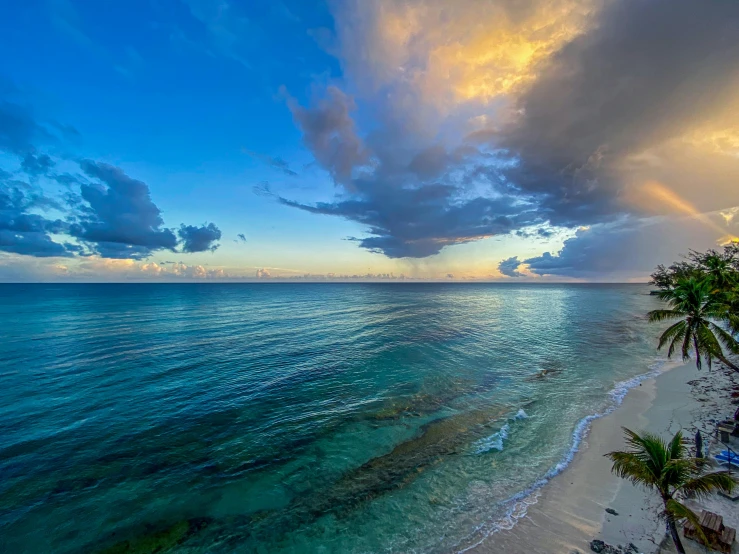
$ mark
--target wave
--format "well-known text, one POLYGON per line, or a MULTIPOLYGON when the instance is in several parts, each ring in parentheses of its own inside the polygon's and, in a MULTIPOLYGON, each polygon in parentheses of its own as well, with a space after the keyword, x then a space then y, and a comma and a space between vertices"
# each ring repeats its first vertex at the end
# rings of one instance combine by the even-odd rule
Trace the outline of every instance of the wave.
POLYGON ((505 423, 499 431, 487 437, 476 442, 475 454, 480 454, 488 452, 491 450, 503 451, 504 447, 504 440, 508 438, 508 434, 510 427, 508 423, 505 423))
MULTIPOLYGON (((475 454, 482 454, 493 450, 502 451, 504 448, 504 442, 508 437, 510 429, 510 424, 507 422, 502 426, 500 430, 487 437, 480 440, 475 443, 475 454)), ((509 419, 509 421, 515 421, 529 418, 529 416, 522 407, 516 414, 509 419)))
MULTIPOLYGON (((584 417, 577 423, 573 432, 570 447, 561 460, 556 464, 542 477, 536 481, 532 485, 499 504, 506 507, 505 515, 490 522, 486 522, 478 526, 464 539, 457 545, 470 541, 474 542, 456 551, 457 554, 462 554, 480 545, 489 537, 495 533, 513 528, 518 521, 526 516, 529 507, 536 504, 541 494, 540 490, 553 478, 562 473, 573 460, 583 441, 587 436, 592 422, 611 413, 622 404, 624 399, 629 391, 649 379, 655 378, 668 369, 666 360, 659 360, 649 366, 650 371, 627 380, 617 382, 608 394, 611 401, 605 410, 584 417)), ((528 417, 522 409, 519 413, 523 412, 524 417, 528 417)))

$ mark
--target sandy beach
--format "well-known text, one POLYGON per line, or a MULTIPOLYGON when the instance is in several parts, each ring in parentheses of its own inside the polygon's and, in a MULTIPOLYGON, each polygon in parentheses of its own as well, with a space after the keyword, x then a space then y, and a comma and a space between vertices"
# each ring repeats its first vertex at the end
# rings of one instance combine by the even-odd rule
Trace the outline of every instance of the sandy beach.
MULTIPOLYGON (((633 388, 615 411, 593 422, 572 463, 541 490, 536 503, 528 507, 527 514, 511 529, 499 531, 468 552, 482 553, 519 552, 548 554, 559 553, 590 552, 590 541, 597 538, 615 546, 633 543, 641 553, 674 552, 672 544, 665 540, 665 526, 655 517, 659 510, 659 498, 611 474, 609 460, 603 456, 608 452, 624 448, 622 426, 639 431, 650 431, 667 437, 682 429, 686 437, 692 437, 699 428, 708 446, 715 426, 711 421, 732 416, 736 406, 732 404, 731 392, 736 390, 739 374, 720 368, 697 370, 694 365, 681 365, 667 370, 633 388), (606 509, 614 510, 618 515, 609 514, 606 509)), ((710 499, 711 510, 724 516, 726 524, 736 527, 739 523, 739 507, 726 499, 710 499)), ((695 543, 687 540, 683 542, 688 552, 706 552, 695 543)))

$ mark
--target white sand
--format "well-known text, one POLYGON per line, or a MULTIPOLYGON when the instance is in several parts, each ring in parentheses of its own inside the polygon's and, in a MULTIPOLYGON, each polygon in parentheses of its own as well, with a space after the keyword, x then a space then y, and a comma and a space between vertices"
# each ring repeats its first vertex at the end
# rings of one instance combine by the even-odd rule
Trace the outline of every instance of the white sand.
MULTIPOLYGON (((699 427, 707 444, 715 427, 709 420, 731 417, 737 406, 731 404, 730 394, 738 381, 739 374, 721 369, 697 371, 694 365, 683 365, 670 370, 633 388, 616 411, 594 422, 573 463, 562 473, 545 486, 537 503, 528 509, 528 514, 511 529, 491 535, 470 553, 555 553, 590 552, 589 542, 597 538, 613 545, 633 543, 644 553, 656 553, 665 536, 665 525, 657 519, 660 502, 658 498, 612 475, 610 462, 603 454, 624 448, 622 426, 638 431, 651 431, 670 438, 680 428, 686 437, 692 437, 699 427), (606 507, 618 511, 617 517, 606 513, 606 507)), ((724 515, 727 523, 737 525, 739 517, 739 504, 720 499, 712 502, 712 510, 724 515)), ((688 552, 706 552, 693 542, 685 540, 684 544, 688 552)))

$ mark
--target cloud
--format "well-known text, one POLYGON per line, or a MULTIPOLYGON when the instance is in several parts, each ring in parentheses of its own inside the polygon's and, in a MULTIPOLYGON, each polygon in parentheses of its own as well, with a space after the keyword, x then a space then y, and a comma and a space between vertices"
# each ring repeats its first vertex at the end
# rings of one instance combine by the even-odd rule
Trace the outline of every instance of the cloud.
POLYGON ((546 239, 550 238, 556 234, 555 230, 550 227, 537 227, 530 229, 522 229, 515 232, 515 235, 524 238, 535 238, 546 239))
POLYGON ((246 243, 247 241, 245 234, 241 233, 240 232, 237 236, 238 241, 243 242, 241 243, 246 243))
POLYGON ((222 268, 210 269, 201 265, 188 265, 181 262, 163 262, 159 264, 155 262, 143 262, 130 259, 110 259, 98 257, 91 257, 83 260, 75 271, 68 271, 68 277, 72 280, 118 281, 123 280, 160 280, 167 281, 190 280, 217 280, 231 278, 222 268))
POLYGON ((0 150, 23 156, 35 152, 34 144, 51 141, 54 137, 48 129, 38 123, 28 108, 0 98, 0 150))
POLYGON ((255 278, 260 279, 267 279, 271 277, 271 274, 269 270, 264 268, 257 269, 255 278))
MULTIPOLYGON (((691 0, 624 1, 610 3, 599 15, 594 29, 574 38, 541 65, 538 77, 516 101, 517 115, 493 140, 495 145, 507 149, 518 162, 501 173, 524 192, 538 195, 553 224, 570 226, 601 221, 634 208, 623 204, 622 196, 631 181, 643 182, 650 174, 644 170, 650 161, 668 167, 681 159, 676 150, 686 150, 689 144, 667 146, 674 137, 683 137, 694 128, 716 116, 735 95, 739 66, 739 4, 728 2, 697 3, 691 0), (655 158, 638 159, 650 151, 655 158)), ((691 167, 681 167, 693 189, 704 167, 697 158, 691 167)), ((725 197, 703 209, 722 208, 725 197)), ((737 175, 739 160, 727 160, 737 175)))
POLYGON ((200 252, 209 251, 213 252, 217 249, 219 245, 214 243, 221 239, 222 234, 219 228, 215 224, 211 223, 199 227, 188 225, 181 225, 178 234, 183 243, 182 248, 183 252, 200 252))
POLYGON ((510 197, 488 198, 476 198, 466 201, 458 197, 459 191, 452 185, 439 184, 408 187, 399 182, 384 180, 375 176, 353 181, 355 192, 348 198, 336 202, 308 205, 295 202, 279 197, 281 203, 313 213, 340 216, 366 225, 371 236, 364 238, 354 238, 361 246, 372 251, 381 252, 391 258, 413 257, 421 258, 437 254, 446 246, 474 241, 486 237, 508 233, 519 228, 538 223, 540 219, 536 212, 527 208, 521 201, 510 197))
POLYGON ((70 252, 65 246, 54 241, 51 234, 62 233, 66 230, 66 224, 60 220, 52 220, 33 211, 44 210, 49 207, 49 200, 39 193, 32 190, 30 185, 9 178, 7 172, 0 180, 0 250, 5 252, 40 257, 69 256, 70 252))
POLYGON ((247 150, 243 151, 253 158, 260 161, 285 174, 292 177, 298 176, 298 173, 290 169, 288 162, 279 157, 274 157, 247 150))
POLYGON ((303 141, 319 162, 331 175, 334 180, 340 183, 346 183, 351 179, 354 169, 362 166, 369 161, 368 154, 361 139, 357 135, 354 121, 350 114, 357 109, 353 99, 334 86, 328 86, 325 92, 325 97, 319 98, 308 108, 302 107, 293 97, 287 96, 287 102, 296 124, 303 133, 303 141))
POLYGON ((146 184, 128 176, 121 169, 104 163, 87 160, 82 160, 79 165, 86 176, 96 181, 81 185, 81 198, 87 204, 79 209, 75 222, 70 225, 69 234, 89 245, 94 252, 104 257, 140 259, 149 256, 153 251, 164 249, 174 250, 177 244, 177 239, 171 230, 163 227, 164 223, 159 209, 151 200, 149 188, 146 184))
POLYGON ((731 225, 733 221, 735 216, 739 213, 739 207, 735 207, 728 210, 720 212, 720 216, 723 218, 727 226, 731 225))
POLYGON ((255 29, 251 26, 248 18, 237 13, 232 3, 226 0, 183 0, 189 8, 191 15, 203 25, 207 38, 207 52, 212 55, 216 54, 229 58, 250 69, 252 65, 245 55, 244 37, 248 37, 255 29))
POLYGON ((514 256, 501 261, 498 266, 498 270, 504 275, 510 277, 521 277, 525 275, 517 270, 522 263, 517 256, 514 256))
MULTIPOLYGON (((659 264, 670 264, 692 249, 700 251, 716 247, 717 237, 714 225, 723 224, 719 213, 711 213, 702 218, 688 217, 655 217, 638 220, 629 219, 580 229, 575 236, 565 241, 562 250, 557 253, 546 252, 542 255, 523 260, 531 272, 540 275, 553 275, 586 278, 596 278, 600 276, 647 276, 659 264)), ((739 226, 735 225, 731 229, 739 234, 739 226)))
POLYGON ((566 229, 628 221, 639 228, 642 216, 682 213, 678 206, 650 195, 644 184, 656 179, 703 212, 736 205, 736 183, 739 177, 739 99, 734 92, 739 82, 739 5, 735 2, 698 3, 693 0, 618 1, 558 0, 481 2, 462 0, 452 3, 427 0, 360 2, 334 2, 335 34, 320 41, 343 64, 345 92, 332 85, 307 108, 291 98, 287 101, 305 144, 340 188, 334 201, 311 204, 275 196, 284 204, 315 213, 338 216, 366 225, 369 237, 354 239, 362 247, 393 257, 423 257, 439 253, 444 247, 511 232, 536 237, 546 239, 552 235, 551 227, 566 229))
POLYGON ((27 174, 34 177, 45 174, 57 164, 46 154, 38 154, 38 155, 28 152, 23 159, 21 163, 21 169, 27 174))
POLYGON ((272 193, 267 185, 257 191, 263 195, 273 195, 283 204, 314 213, 342 217, 366 225, 370 237, 354 238, 361 247, 395 258, 409 257, 420 258, 438 254, 444 247, 510 232, 543 221, 526 199, 501 194, 469 198, 467 186, 447 172, 447 160, 461 160, 467 154, 461 149, 448 154, 445 149, 433 146, 409 152, 402 161, 394 151, 382 150, 373 153, 370 166, 370 155, 354 132, 354 124, 349 115, 347 96, 330 87, 325 98, 317 102, 315 107, 307 109, 293 106, 293 112, 304 134, 304 140, 318 161, 346 191, 336 201, 311 204, 299 203, 272 193))
POLYGON ((68 274, 68 267, 63 263, 59 263, 59 261, 49 257, 32 258, 28 257, 13 256, 0 254, 0 282, 18 283, 19 282, 39 282, 59 280, 65 278, 68 274))
MULTIPOLYGON (((60 160, 38 150, 38 145, 61 145, 66 141, 75 140, 78 134, 74 128, 51 120, 39 123, 28 106, 2 98, 0 102, 0 150, 20 159, 19 171, 11 172, 0 170, 0 251, 36 257, 65 257, 98 255, 103 258, 141 260, 160 250, 175 250, 179 242, 173 230, 165 227, 160 210, 152 200, 148 185, 127 175, 122 169, 105 163, 84 159, 77 162, 82 173, 50 173, 60 160), (36 184, 42 175, 64 186, 67 190, 59 198, 47 196, 36 184), (50 210, 58 211, 63 219, 51 219, 44 214, 50 210), (69 236, 78 242, 60 242, 55 236, 69 236), (28 182, 13 178, 13 174, 26 176, 28 182)), ((184 252, 214 251, 222 233, 214 223, 201 226, 182 225, 178 232, 184 252)), ((21 92, 13 86, 3 86, 2 94, 17 95, 21 92)), ((65 163, 72 161, 67 157, 65 163)))

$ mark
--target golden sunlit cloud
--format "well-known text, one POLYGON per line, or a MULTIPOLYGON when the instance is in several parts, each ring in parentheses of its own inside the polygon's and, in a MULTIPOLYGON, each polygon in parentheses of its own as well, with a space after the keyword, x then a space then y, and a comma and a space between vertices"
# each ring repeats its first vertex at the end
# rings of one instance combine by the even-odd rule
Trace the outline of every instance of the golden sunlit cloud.
POLYGON ((739 213, 739 207, 735 207, 728 210, 720 212, 721 217, 725 220, 727 226, 732 222, 737 213, 739 213))
POLYGON ((443 110, 446 104, 474 100, 487 101, 520 88, 534 80, 537 65, 573 38, 589 28, 591 17, 602 3, 594 0, 552 0, 546 4, 528 5, 517 2, 498 2, 482 3, 475 0, 458 0, 454 5, 454 17, 450 17, 450 6, 444 2, 420 1, 380 0, 376 2, 350 2, 337 12, 345 57, 351 62, 361 64, 362 77, 370 80, 372 90, 383 84, 400 81, 411 84, 424 102, 443 110))
MULTIPOLYGON (((707 227, 717 232, 718 237, 717 242, 720 244, 727 244, 739 240, 735 235, 725 233, 727 230, 711 219, 709 215, 698 210, 690 203, 662 183, 655 181, 648 181, 639 189, 643 196, 646 205, 652 205, 659 213, 665 207, 670 211, 689 216, 699 221, 707 227)), ((731 218, 727 218, 724 212, 720 213, 729 224, 731 218)), ((734 208, 728 212, 732 217, 736 209, 734 208)))

